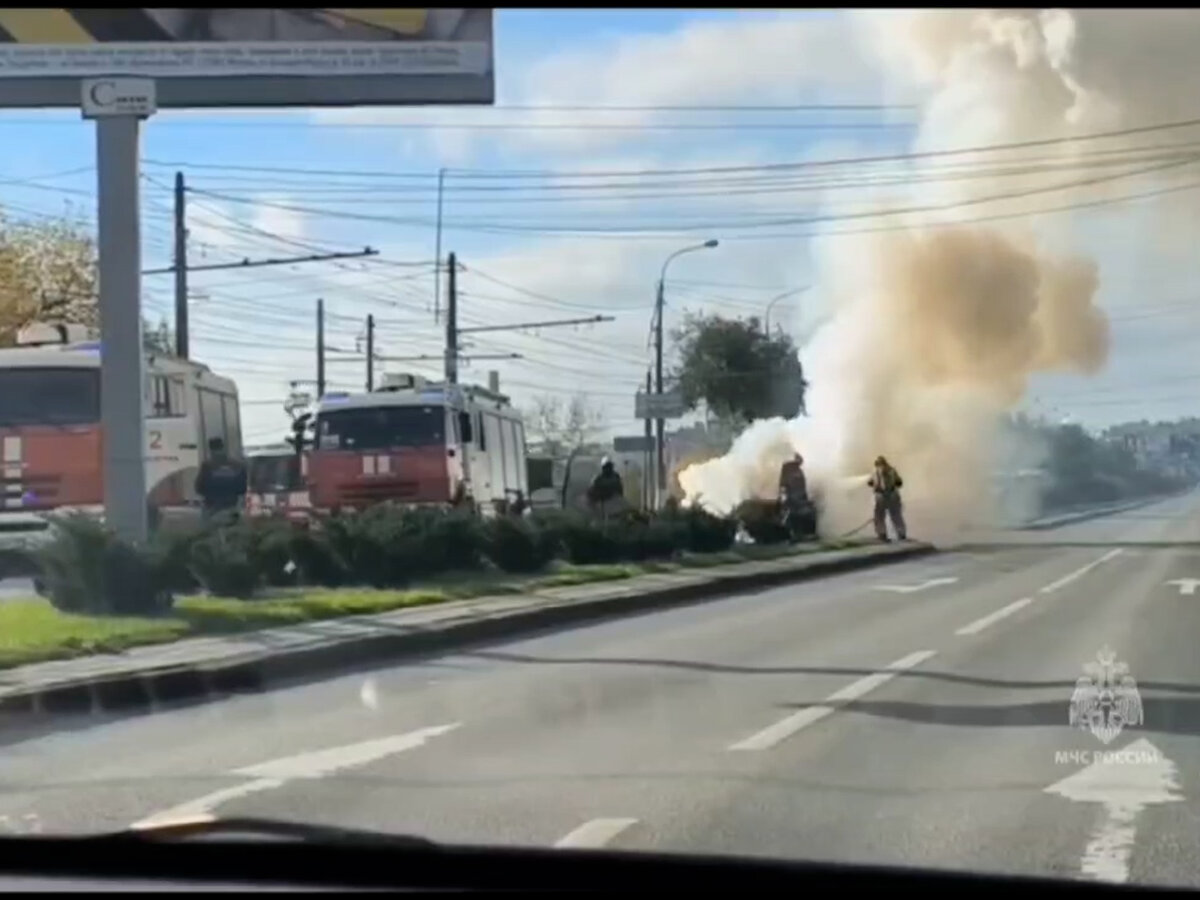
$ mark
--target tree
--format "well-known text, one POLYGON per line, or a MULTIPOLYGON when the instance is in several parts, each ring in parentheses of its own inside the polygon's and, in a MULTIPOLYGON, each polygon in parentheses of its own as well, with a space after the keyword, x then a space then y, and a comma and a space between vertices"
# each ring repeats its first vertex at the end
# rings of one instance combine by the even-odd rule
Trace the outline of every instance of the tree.
POLYGON ((576 450, 591 440, 605 425, 604 413, 592 406, 586 395, 581 393, 575 395, 565 404, 560 397, 547 395, 536 397, 531 407, 524 414, 529 432, 547 444, 547 450, 552 454, 576 450))
POLYGON ((739 427, 757 419, 779 416, 792 418, 805 411, 804 403, 807 386, 797 349, 790 337, 782 333, 772 336, 764 334, 757 318, 733 319, 716 315, 688 314, 672 336, 680 360, 674 374, 686 409, 695 410, 702 402, 723 423, 739 427))
POLYGON ((59 219, 36 221, 13 220, 0 211, 0 346, 12 346, 20 328, 36 320, 77 323, 93 327, 98 325, 97 294, 97 251, 94 239, 83 223, 68 213, 59 219))
MULTIPOLYGON (((99 328, 98 291, 98 252, 94 239, 81 219, 68 214, 58 219, 39 221, 12 220, 0 212, 0 346, 12 346, 20 329, 34 321, 58 322, 84 325, 90 328, 99 328)), ((145 349, 165 356, 174 354, 174 332, 164 318, 155 326, 143 319, 145 349)))

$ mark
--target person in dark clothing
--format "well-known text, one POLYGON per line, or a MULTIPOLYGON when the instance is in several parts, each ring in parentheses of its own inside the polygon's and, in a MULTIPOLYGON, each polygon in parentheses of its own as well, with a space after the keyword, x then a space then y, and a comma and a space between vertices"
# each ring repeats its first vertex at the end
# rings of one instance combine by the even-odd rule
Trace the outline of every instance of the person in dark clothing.
POLYGON ((610 459, 605 457, 602 461, 600 470, 593 480, 588 490, 588 500, 591 505, 603 513, 612 501, 623 498, 624 493, 623 480, 610 459))
POLYGON ((247 491, 248 477, 247 468, 242 461, 229 457, 222 438, 212 438, 209 442, 210 458, 201 464, 195 483, 196 492, 200 496, 204 513, 206 517, 228 510, 239 508, 247 491))
POLYGON ((792 459, 787 461, 781 466, 779 480, 779 487, 782 496, 794 502, 806 501, 808 496, 806 476, 803 467, 803 456, 797 452, 792 459))
POLYGON ((784 522, 794 539, 815 532, 815 513, 807 491, 807 481, 803 466, 804 461, 802 455, 798 452, 781 466, 779 480, 779 494, 784 522))

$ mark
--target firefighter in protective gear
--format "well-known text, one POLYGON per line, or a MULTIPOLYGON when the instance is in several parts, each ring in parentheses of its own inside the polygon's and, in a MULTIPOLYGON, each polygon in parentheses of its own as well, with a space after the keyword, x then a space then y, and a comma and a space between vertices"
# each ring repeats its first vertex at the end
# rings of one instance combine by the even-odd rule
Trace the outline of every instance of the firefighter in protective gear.
POLYGON ((784 522, 794 540, 816 532, 815 512, 807 491, 807 481, 803 466, 803 457, 797 451, 792 458, 781 466, 779 480, 779 495, 782 508, 784 522))
POLYGON ((868 485, 874 489, 874 525, 877 536, 881 541, 889 542, 886 519, 890 518, 898 539, 902 541, 908 539, 899 490, 903 485, 903 481, 897 470, 881 455, 875 461, 873 476, 868 481, 868 485))
POLYGON ((797 503, 807 500, 807 487, 806 476, 803 469, 803 456, 797 452, 792 459, 783 463, 780 470, 779 487, 781 496, 790 502, 797 503))

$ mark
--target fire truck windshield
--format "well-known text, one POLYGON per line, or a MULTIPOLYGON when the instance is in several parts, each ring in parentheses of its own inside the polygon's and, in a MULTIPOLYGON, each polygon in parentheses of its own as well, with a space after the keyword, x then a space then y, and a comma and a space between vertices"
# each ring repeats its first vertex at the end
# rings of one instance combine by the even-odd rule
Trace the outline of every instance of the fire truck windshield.
POLYGON ((317 432, 318 450, 381 450, 400 447, 421 447, 445 445, 446 409, 439 405, 401 406, 358 408, 323 412, 318 416, 317 432))
POLYGON ((29 368, 0 369, 0 428, 30 425, 85 425, 98 423, 100 414, 100 382, 98 370, 89 368, 29 368))

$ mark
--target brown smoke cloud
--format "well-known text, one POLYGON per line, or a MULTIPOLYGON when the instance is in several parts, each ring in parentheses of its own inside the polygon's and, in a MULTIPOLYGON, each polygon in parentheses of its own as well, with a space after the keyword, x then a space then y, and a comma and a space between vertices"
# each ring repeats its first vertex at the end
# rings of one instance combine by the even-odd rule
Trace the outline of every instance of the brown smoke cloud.
POLYGON ((998 445, 1000 416, 1021 401, 1032 374, 1053 371, 1089 374, 1102 368, 1110 346, 1107 317, 1093 304, 1099 283, 1097 265, 1084 258, 1056 258, 1039 251, 1037 245, 984 228, 962 226, 887 235, 873 243, 869 285, 845 314, 864 338, 845 342, 840 351, 857 359, 854 389, 820 408, 843 434, 841 451, 831 464, 839 475, 865 471, 880 452, 907 471, 907 500, 914 527, 926 535, 991 520, 992 472, 1006 467, 998 445))
MULTIPOLYGON (((1104 215, 1129 215, 1128 207, 989 225, 969 222, 974 217, 1105 199, 1200 177, 1183 150, 1198 134, 1168 132, 1052 145, 1008 156, 1038 163, 1016 166, 984 153, 963 161, 979 165, 974 177, 921 184, 907 199, 886 198, 897 207, 962 201, 1072 182, 1094 182, 939 214, 907 214, 902 231, 817 241, 815 251, 825 276, 820 287, 836 314, 801 354, 813 382, 808 419, 755 422, 726 456, 681 472, 680 485, 715 509, 728 509, 749 495, 771 495, 779 466, 795 446, 806 455, 811 481, 827 503, 826 534, 849 530, 870 513, 870 498, 861 480, 877 453, 887 455, 906 477, 905 501, 915 534, 944 540, 972 525, 995 524, 998 473, 1037 463, 1038 449, 1019 445, 1003 427, 1004 415, 1023 399, 1031 376, 1043 372, 1097 373, 1105 365, 1111 344, 1107 318, 1097 302, 1103 274, 1109 267, 1140 268, 1152 257, 1169 260, 1177 254, 1178 231, 1137 235, 1135 257, 1120 258, 1090 253, 1089 230, 1104 215), (1186 163, 1176 168, 1108 181, 1103 177, 1145 167, 1154 161, 1096 162, 1139 146, 1161 159, 1160 143, 1186 163)), ((1200 14, 1193 11, 946 10, 862 15, 878 57, 908 79, 921 100, 921 128, 912 148, 918 152, 1072 136, 1195 117, 1191 88, 1200 74, 1200 58, 1191 51, 1200 36, 1200 14)), ((1168 195, 1141 216, 1178 225, 1180 207, 1192 212, 1186 234, 1195 237, 1194 194, 1168 195)))

